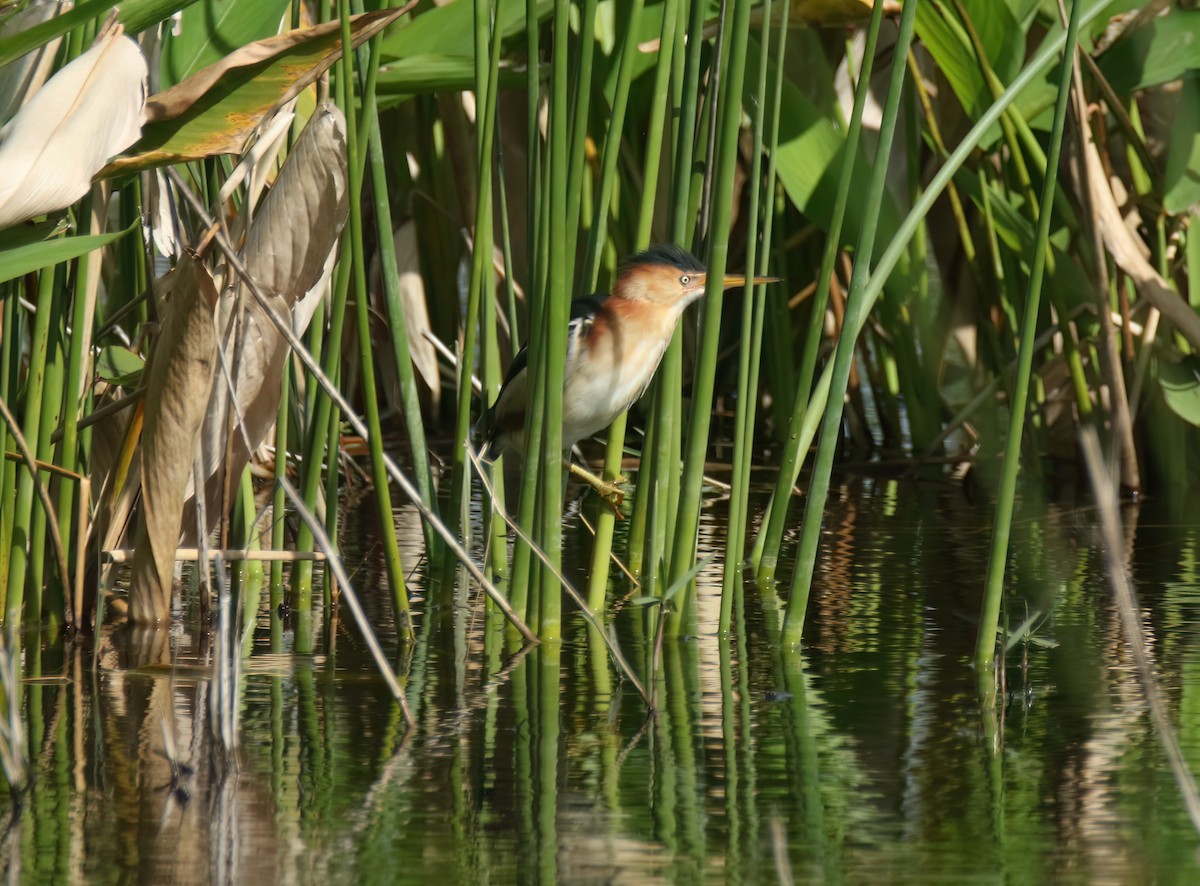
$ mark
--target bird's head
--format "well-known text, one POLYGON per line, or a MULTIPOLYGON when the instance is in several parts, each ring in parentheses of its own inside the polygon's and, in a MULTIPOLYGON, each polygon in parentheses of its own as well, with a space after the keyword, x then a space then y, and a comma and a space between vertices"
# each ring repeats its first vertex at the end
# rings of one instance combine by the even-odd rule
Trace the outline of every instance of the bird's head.
MULTIPOLYGON (((628 258, 622 265, 612 294, 621 298, 646 302, 663 307, 685 307, 702 296, 708 284, 708 276, 704 264, 690 252, 674 245, 659 244, 628 258)), ((722 288, 727 289, 745 285, 748 279, 742 275, 726 275, 722 280, 722 288)), ((749 280, 754 283, 774 282, 779 278, 765 277, 754 277, 749 280)))

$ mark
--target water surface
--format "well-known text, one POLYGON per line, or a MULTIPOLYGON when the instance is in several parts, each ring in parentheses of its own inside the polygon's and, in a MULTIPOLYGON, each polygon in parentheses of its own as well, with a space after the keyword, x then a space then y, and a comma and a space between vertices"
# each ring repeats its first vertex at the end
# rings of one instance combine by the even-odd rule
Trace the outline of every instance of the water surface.
MULTIPOLYGON (((665 642, 656 670, 646 610, 626 603, 610 620, 621 647, 659 702, 654 716, 611 666, 595 633, 573 616, 563 645, 516 651, 473 590, 446 594, 423 586, 419 530, 407 510, 398 514, 407 568, 414 570, 417 643, 404 647, 397 641, 369 508, 357 501, 344 508, 353 579, 406 686, 419 725, 408 733, 344 606, 316 617, 313 654, 298 654, 293 615, 281 620, 264 595, 241 672, 237 766, 227 765, 212 735, 211 642, 196 624, 150 640, 119 631, 102 637, 98 669, 89 644, 27 641, 25 671, 44 675, 24 683, 23 728, 36 779, 0 845, 10 882, 568 883, 741 882, 1043 883, 1199 882, 1196 839, 1162 755, 1111 599, 1093 513, 1087 502, 1027 503, 1017 516, 1006 616, 1010 631, 1025 625, 1007 652, 1001 708, 982 713, 970 661, 989 542, 990 510, 950 484, 855 480, 832 495, 801 654, 779 657, 773 650, 786 591, 744 583, 735 603, 735 634, 718 636, 720 555, 700 577, 695 619, 685 639, 665 642)), ((1124 511, 1134 578, 1153 659, 1189 764, 1200 772, 1200 512, 1185 501, 1145 501, 1124 511)), ((701 547, 723 551, 724 506, 717 500, 702 516, 701 547)), ((574 517, 567 528, 573 575, 582 584, 589 537, 574 517)), ((613 597, 629 596, 628 582, 614 577, 613 597)))

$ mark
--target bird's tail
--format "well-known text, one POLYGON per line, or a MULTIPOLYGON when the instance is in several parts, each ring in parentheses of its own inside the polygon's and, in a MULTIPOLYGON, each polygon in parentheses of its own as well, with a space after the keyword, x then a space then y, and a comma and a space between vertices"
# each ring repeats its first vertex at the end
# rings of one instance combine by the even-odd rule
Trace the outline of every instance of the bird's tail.
POLYGON ((476 438, 481 441, 477 454, 482 461, 489 464, 494 463, 501 453, 495 443, 495 411, 494 407, 486 410, 480 417, 475 427, 476 438))

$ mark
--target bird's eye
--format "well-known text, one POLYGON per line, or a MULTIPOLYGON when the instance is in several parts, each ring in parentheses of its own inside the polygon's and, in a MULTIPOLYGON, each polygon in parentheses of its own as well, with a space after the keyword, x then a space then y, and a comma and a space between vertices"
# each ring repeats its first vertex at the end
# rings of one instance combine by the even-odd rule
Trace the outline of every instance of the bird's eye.
POLYGON ((690 281, 689 275, 682 275, 679 279, 680 284, 684 286, 688 285, 690 281))

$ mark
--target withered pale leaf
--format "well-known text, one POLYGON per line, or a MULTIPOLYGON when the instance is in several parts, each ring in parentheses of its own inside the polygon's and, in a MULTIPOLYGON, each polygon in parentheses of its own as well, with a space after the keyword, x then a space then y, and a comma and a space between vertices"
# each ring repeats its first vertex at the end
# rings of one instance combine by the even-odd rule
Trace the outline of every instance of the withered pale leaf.
POLYGON ((141 458, 142 507, 137 529, 129 615, 134 622, 150 624, 163 623, 168 618, 175 559, 183 513, 181 506, 192 468, 216 353, 214 323, 217 295, 210 273, 191 252, 185 253, 172 273, 176 278, 164 310, 162 333, 149 364, 141 458))
MULTIPOLYGON (((301 28, 243 46, 216 63, 201 70, 171 88, 149 97, 144 135, 131 156, 118 158, 101 172, 101 177, 123 174, 154 166, 222 154, 241 153, 249 136, 272 110, 281 107, 309 86, 341 56, 340 22, 334 21, 308 28, 301 28)), ((388 26, 410 9, 411 4, 402 8, 366 13, 351 17, 351 42, 356 47, 388 26)))
POLYGON ((435 404, 440 400, 441 384, 437 352, 426 334, 432 332, 423 278, 421 274, 415 223, 410 219, 395 230, 394 240, 399 283, 411 360, 419 375, 429 388, 435 404))
MULTIPOLYGON (((337 107, 324 104, 312 117, 290 153, 271 192, 264 199, 242 250, 242 261, 282 317, 292 319, 294 332, 301 335, 311 317, 313 303, 327 283, 339 237, 348 216, 348 182, 345 118, 337 107)), ((205 467, 207 514, 212 522, 220 513, 226 466, 234 482, 275 421, 279 401, 282 369, 290 347, 242 281, 231 277, 221 299, 219 331, 223 363, 215 374, 204 422, 202 448, 205 467), (230 397, 231 384, 237 396, 230 397)))
POLYGON ((89 192, 93 175, 114 155, 138 140, 146 88, 147 66, 139 46, 129 38, 115 34, 105 38, 54 75, 0 132, 0 228, 65 207, 89 192))

